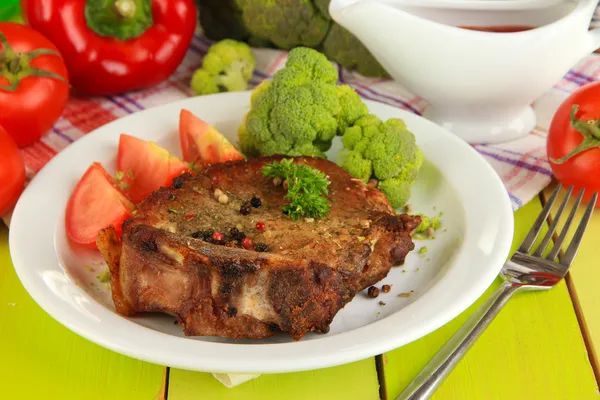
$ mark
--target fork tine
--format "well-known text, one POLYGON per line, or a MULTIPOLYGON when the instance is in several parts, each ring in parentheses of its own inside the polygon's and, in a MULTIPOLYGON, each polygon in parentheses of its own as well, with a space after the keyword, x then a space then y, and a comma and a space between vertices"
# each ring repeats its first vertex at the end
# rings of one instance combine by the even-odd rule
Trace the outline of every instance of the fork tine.
POLYGON ((598 192, 595 192, 591 199, 579 225, 567 250, 563 257, 561 257, 560 262, 563 266, 569 267, 576 255, 582 240, 583 235, 591 218, 598 196, 598 192))
POLYGON ((546 258, 547 259, 553 261, 558 255, 561 249, 562 244, 564 241, 568 232, 570 226, 573 220, 582 199, 584 191, 585 190, 581 188, 569 215, 564 225, 558 238, 555 242, 554 246, 546 258))
POLYGON ((556 215, 543 239, 533 254, 533 256, 541 257, 548 245, 553 235, 556 230, 558 223, 564 210, 565 209, 573 189, 572 184, 568 189, 568 190, 558 210, 556 215))
POLYGON ((544 223, 548 217, 549 214, 558 194, 563 185, 559 184, 550 197, 547 203, 534 223, 531 229, 522 243, 518 251, 524 253, 529 252, 541 230, 544 223))

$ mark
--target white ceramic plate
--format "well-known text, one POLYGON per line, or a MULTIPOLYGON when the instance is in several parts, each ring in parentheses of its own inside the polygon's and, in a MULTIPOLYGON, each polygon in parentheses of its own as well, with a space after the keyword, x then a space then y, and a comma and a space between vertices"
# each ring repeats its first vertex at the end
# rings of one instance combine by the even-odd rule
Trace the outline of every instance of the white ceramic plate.
MULTIPOLYGON (((271 373, 314 369, 347 363, 397 348, 423 336, 447 323, 474 302, 495 279, 508 253, 513 233, 513 215, 507 194, 502 183, 491 167, 468 145, 441 128, 417 116, 383 104, 367 102, 370 111, 382 118, 401 117, 415 134, 426 160, 414 189, 411 201, 417 211, 432 215, 443 212, 443 226, 436 239, 416 243, 416 251, 426 244, 429 250, 423 258, 415 251, 409 255, 404 266, 394 268, 381 283, 392 284, 392 291, 373 300, 361 293, 336 316, 327 335, 310 334, 297 343, 284 334, 264 341, 237 341, 217 338, 185 337, 173 318, 165 315, 147 315, 127 319, 115 313, 108 288, 95 278, 107 268, 99 253, 73 246, 67 241, 63 222, 66 203, 74 186, 92 161, 99 161, 113 174, 119 134, 126 133, 153 141, 180 155, 177 131, 180 109, 186 108, 213 124, 235 143, 237 127, 248 107, 250 93, 234 93, 192 98, 137 113, 110 123, 80 139, 58 155, 37 175, 24 192, 13 215, 10 232, 10 249, 16 271, 26 289, 39 305, 65 326, 86 338, 112 350, 147 361, 181 368, 214 372, 271 373), (412 293, 411 297, 399 297, 399 293, 412 293)), ((341 145, 337 138, 328 156, 333 161, 341 145)))

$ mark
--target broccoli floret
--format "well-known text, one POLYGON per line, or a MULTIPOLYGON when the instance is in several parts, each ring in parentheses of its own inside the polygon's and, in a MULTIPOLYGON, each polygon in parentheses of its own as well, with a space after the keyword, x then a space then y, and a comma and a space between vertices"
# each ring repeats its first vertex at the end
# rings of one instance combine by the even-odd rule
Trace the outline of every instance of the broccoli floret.
POLYGON ((400 179, 391 178, 383 181, 379 181, 378 187, 387 197, 392 207, 397 208, 402 206, 406 204, 410 197, 410 190, 414 182, 408 181, 404 181, 400 179))
POLYGON ((255 68, 255 60, 250 47, 244 43, 229 39, 225 39, 211 46, 203 61, 202 68, 198 69, 192 77, 191 83, 191 87, 195 94, 200 95, 231 91, 241 91, 246 90, 255 68))
POLYGON ((423 214, 418 214, 421 218, 421 222, 415 231, 413 237, 420 240, 427 239, 433 239, 436 231, 441 227, 442 223, 441 221, 442 213, 437 216, 430 217, 423 214))
POLYGON ((423 156, 416 143, 414 135, 409 131, 402 119, 392 118, 383 122, 371 113, 356 120, 354 124, 345 131, 342 140, 344 148, 339 154, 337 163, 355 177, 366 181, 371 178, 375 178, 379 181, 378 186, 386 196, 394 208, 404 206, 410 197, 410 190, 416 178, 423 161, 423 156))
POLYGON ((252 95, 251 108, 244 122, 244 129, 240 128, 240 147, 254 149, 263 155, 284 154, 294 156, 308 156, 325 157, 325 153, 330 147, 334 137, 367 113, 367 109, 354 91, 348 86, 337 87, 337 70, 321 53, 308 48, 300 47, 291 51, 285 67, 277 72, 270 83, 263 83, 256 88, 252 95))
POLYGON ((342 149, 338 155, 337 163, 343 168, 347 170, 353 177, 361 179, 367 181, 371 177, 372 173, 372 165, 370 161, 363 158, 360 153, 347 149, 342 149))
POLYGON ((191 79, 190 86, 196 95, 206 95, 210 94, 219 93, 220 91, 216 81, 212 75, 202 68, 195 71, 191 79))
POLYGON ((354 89, 347 85, 341 85, 337 87, 337 95, 339 99, 341 110, 339 117, 338 131, 338 135, 343 135, 346 130, 356 121, 368 113, 368 109, 354 89))
POLYGON ((279 0, 237 0, 237 4, 242 14, 242 20, 250 33, 256 36, 269 39, 273 44, 282 49, 289 49, 298 46, 316 47, 322 42, 328 31, 330 23, 321 13, 311 0, 287 0, 283 2, 279 0))

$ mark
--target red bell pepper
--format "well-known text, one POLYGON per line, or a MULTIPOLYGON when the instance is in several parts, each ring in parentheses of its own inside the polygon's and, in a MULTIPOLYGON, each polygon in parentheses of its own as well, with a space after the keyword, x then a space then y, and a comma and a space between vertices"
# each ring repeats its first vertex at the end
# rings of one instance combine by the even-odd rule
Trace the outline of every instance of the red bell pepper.
POLYGON ((150 87, 166 79, 180 64, 189 46, 196 27, 196 8, 193 0, 21 0, 25 20, 34 28, 50 39, 60 51, 67 65, 73 88, 81 93, 91 95, 106 95, 150 87))

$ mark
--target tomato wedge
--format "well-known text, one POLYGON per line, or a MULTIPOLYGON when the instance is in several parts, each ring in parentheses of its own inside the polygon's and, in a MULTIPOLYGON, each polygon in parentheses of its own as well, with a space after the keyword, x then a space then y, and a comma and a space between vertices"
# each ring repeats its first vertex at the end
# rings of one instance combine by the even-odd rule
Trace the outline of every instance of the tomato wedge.
POLYGON ((188 165, 155 143, 124 134, 120 138, 117 159, 118 180, 128 197, 135 203, 140 203, 154 191, 163 186, 170 186, 173 178, 188 170, 188 165))
POLYGON ((115 229, 118 235, 120 235, 123 221, 131 216, 134 206, 118 188, 115 181, 99 163, 93 163, 84 174, 76 186, 67 204, 65 221, 67 234, 72 241, 89 247, 96 247, 96 238, 100 230, 112 225, 115 229))
POLYGON ((180 124, 179 131, 183 157, 185 161, 191 162, 202 165, 216 164, 234 160, 244 160, 243 156, 217 129, 201 119, 197 117, 188 110, 182 109, 180 115, 180 124))

